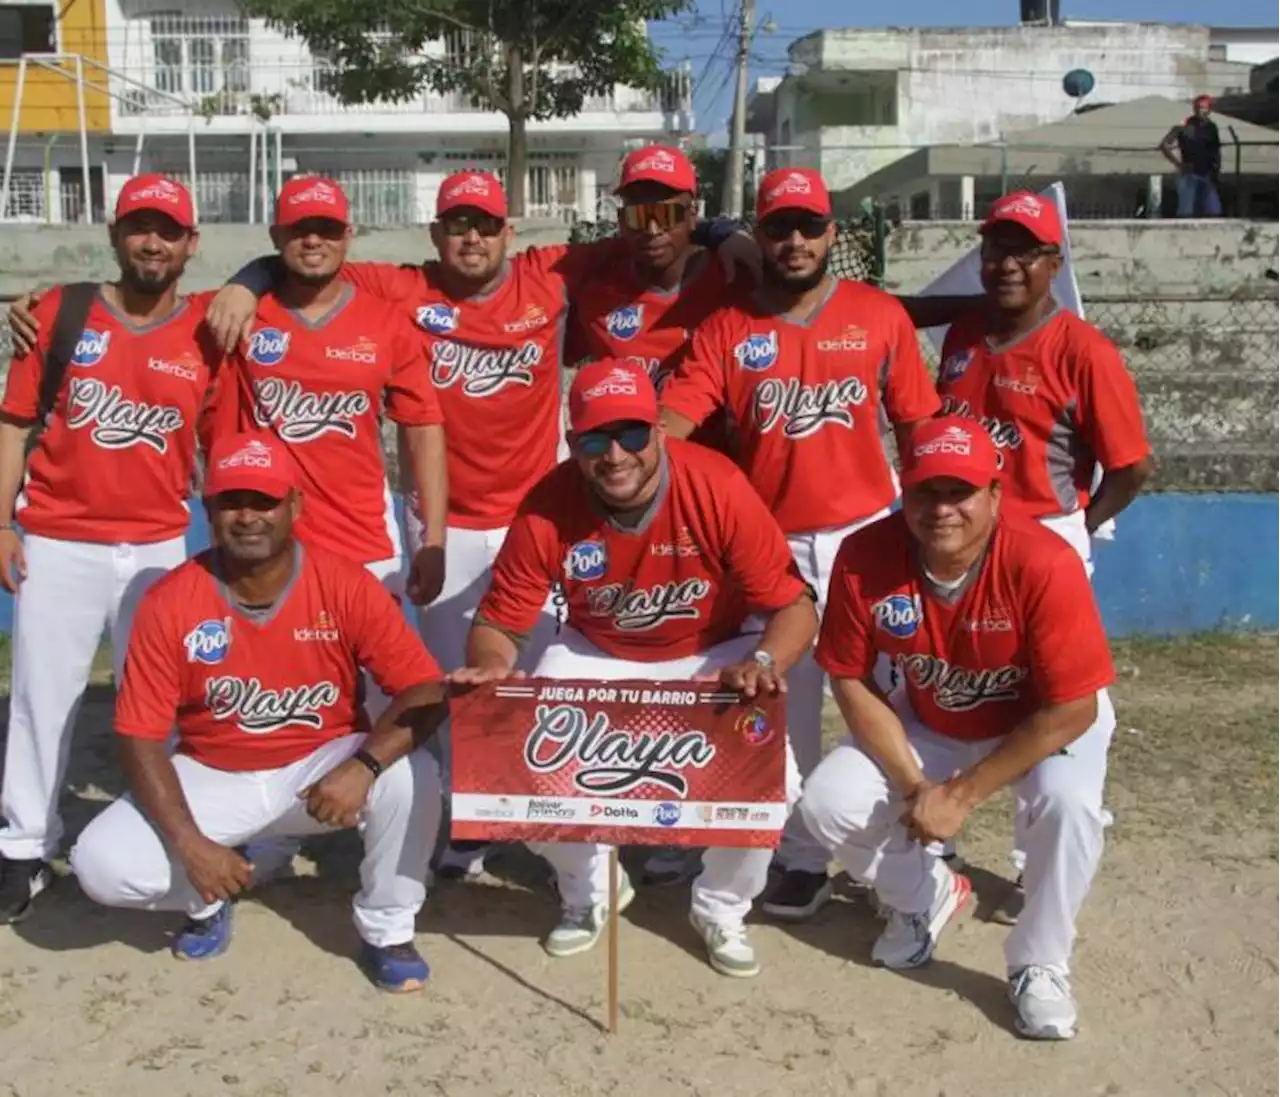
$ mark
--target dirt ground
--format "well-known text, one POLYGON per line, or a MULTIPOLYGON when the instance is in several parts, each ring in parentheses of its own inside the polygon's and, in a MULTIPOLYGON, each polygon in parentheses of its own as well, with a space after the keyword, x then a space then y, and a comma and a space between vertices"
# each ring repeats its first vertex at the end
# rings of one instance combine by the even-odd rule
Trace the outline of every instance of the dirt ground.
MULTIPOLYGON (((420 917, 418 940, 434 969, 427 993, 396 999, 373 990, 356 970, 348 903, 360 849, 348 834, 307 844, 297 879, 269 886, 239 905, 232 950, 207 966, 179 965, 165 951, 176 917, 98 909, 63 878, 29 923, 0 931, 0 1097, 131 1094, 135 1097, 434 1094, 458 1097, 723 1094, 864 1097, 1091 1097, 1272 1094, 1277 1092, 1277 643, 1271 636, 1117 644, 1119 729, 1113 751, 1109 803, 1116 817, 1104 863, 1083 917, 1074 976, 1083 1028, 1072 1044, 1033 1044, 1014 1037, 1001 977, 1003 928, 983 919, 1007 888, 1008 800, 986 806, 962 837, 980 903, 945 938, 932 965, 910 976, 871 968, 868 953, 879 926, 868 903, 850 887, 812 923, 792 930, 760 921, 753 934, 766 971, 755 981, 727 980, 710 971, 686 922, 684 889, 643 891, 622 922, 622 1029, 613 1038, 602 1031, 605 952, 551 962, 536 943, 555 918, 554 902, 531 858, 509 853, 482 883, 438 886, 420 917)), ((121 788, 108 735, 110 688, 95 686, 83 710, 66 801, 73 834, 121 788)))

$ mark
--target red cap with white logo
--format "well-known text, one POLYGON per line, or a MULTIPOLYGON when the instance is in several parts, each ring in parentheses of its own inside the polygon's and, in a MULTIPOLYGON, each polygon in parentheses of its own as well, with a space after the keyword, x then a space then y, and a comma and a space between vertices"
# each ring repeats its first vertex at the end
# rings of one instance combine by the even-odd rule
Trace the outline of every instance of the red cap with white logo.
POLYGON ((578 370, 569 394, 570 429, 575 434, 581 434, 611 423, 638 422, 652 425, 658 422, 659 412, 656 392, 648 374, 619 359, 603 359, 589 364, 578 370))
POLYGON ((1004 223, 1019 225, 1032 234, 1041 244, 1062 246, 1063 232, 1056 205, 1053 201, 1022 190, 1005 196, 996 201, 979 231, 984 234, 997 225, 1004 223))
POLYGON ((335 221, 347 226, 350 222, 349 202, 341 186, 330 179, 317 176, 295 176, 284 184, 276 202, 274 224, 281 226, 289 226, 308 219, 322 219, 335 221))
POLYGON ((999 477, 999 463, 997 451, 989 435, 979 422, 955 415, 924 420, 914 428, 902 458, 901 484, 908 488, 937 477, 957 479, 979 488, 986 487, 999 477))
POLYGON ((680 192, 697 193, 696 173, 692 163, 682 150, 676 147, 653 145, 634 150, 626 156, 623 162, 615 194, 634 183, 651 182, 660 184, 680 192))
POLYGON ((832 216, 832 205, 828 189, 820 173, 814 169, 802 168, 783 168, 767 173, 761 182, 757 192, 756 217, 758 221, 781 210, 802 210, 824 217, 832 216))
POLYGON ((206 499, 228 492, 237 491, 256 492, 274 499, 283 499, 295 484, 294 463, 280 442, 270 435, 251 433, 238 433, 218 438, 211 447, 205 475, 203 494, 206 499))
POLYGON ((196 224, 193 201, 187 189, 181 184, 160 174, 148 173, 132 177, 123 184, 118 196, 115 209, 115 221, 119 222, 122 218, 139 211, 151 211, 166 215, 181 227, 188 230, 194 229, 196 224))
POLYGON ((492 173, 482 171, 466 170, 451 175, 441 183, 438 193, 436 207, 437 218, 456 208, 474 208, 492 216, 505 219, 508 214, 506 197, 501 183, 492 173))

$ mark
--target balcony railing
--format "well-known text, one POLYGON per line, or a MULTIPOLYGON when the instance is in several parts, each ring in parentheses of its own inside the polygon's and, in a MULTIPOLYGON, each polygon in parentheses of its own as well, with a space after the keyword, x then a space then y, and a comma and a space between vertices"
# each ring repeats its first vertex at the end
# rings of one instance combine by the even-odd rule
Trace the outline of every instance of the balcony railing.
MULTIPOLYGON (((424 91, 405 101, 346 104, 327 89, 326 76, 333 70, 328 62, 320 59, 296 61, 260 61, 237 50, 223 50, 218 60, 214 51, 183 51, 182 58, 198 57, 195 65, 175 55, 173 62, 157 63, 154 59, 127 60, 114 66, 127 80, 118 81, 119 109, 123 116, 187 115, 188 111, 178 100, 188 104, 191 112, 210 118, 257 114, 261 117, 344 115, 436 115, 456 113, 488 113, 486 108, 475 104, 463 93, 440 94, 424 91)), ((630 114, 661 111, 663 95, 645 90, 621 86, 612 93, 587 97, 582 112, 630 114)))

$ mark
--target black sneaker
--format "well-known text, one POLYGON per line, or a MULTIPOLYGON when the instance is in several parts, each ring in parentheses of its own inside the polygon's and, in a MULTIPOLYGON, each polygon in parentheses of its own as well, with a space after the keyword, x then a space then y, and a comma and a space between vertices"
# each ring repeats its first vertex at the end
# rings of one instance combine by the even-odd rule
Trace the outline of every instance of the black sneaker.
POLYGON ((480 840, 458 840, 450 843, 441 853, 436 868, 436 873, 440 878, 448 880, 459 880, 476 879, 485 872, 485 860, 492 848, 488 841, 480 840))
POLYGON ((1025 894, 1022 874, 1019 874, 1016 881, 991 915, 991 920, 999 924, 1010 926, 1016 925, 1022 912, 1025 902, 1025 894))
POLYGON ((0 924, 12 924, 22 921, 30 914, 35 897, 52 885, 54 878, 50 865, 38 859, 18 860, 0 858, 0 924))
POLYGON ((788 921, 802 921, 814 916, 831 898, 834 892, 828 874, 798 870, 788 870, 783 875, 777 885, 762 904, 763 911, 772 917, 788 921))

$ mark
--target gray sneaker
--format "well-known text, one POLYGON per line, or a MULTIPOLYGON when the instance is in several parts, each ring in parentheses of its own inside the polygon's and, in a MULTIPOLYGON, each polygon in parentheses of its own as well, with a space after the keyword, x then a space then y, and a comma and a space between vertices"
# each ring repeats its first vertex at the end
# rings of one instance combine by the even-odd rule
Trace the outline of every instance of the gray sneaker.
POLYGON ((1018 1033, 1027 1038, 1045 1040, 1070 1040, 1076 1035, 1078 1018, 1077 1009, 1067 977, 1049 968, 1036 965, 1030 965, 1012 974, 1009 979, 1009 996, 1015 1008, 1015 1027, 1018 1033))
MULTIPOLYGON (((553 958, 566 958, 588 951, 595 946, 607 922, 608 906, 604 901, 592 907, 583 909, 565 908, 562 912, 561 920, 543 942, 544 950, 553 958)), ((635 898, 635 892, 627 875, 623 872, 619 887, 618 907, 619 913, 623 913, 635 898)))
POLYGON ((931 910, 919 913, 907 913, 890 910, 885 928, 873 946, 872 959, 875 964, 894 969, 906 969, 921 966, 931 959, 942 930, 963 908, 971 896, 971 883, 965 875, 948 872, 948 883, 931 910))
POLYGON ((707 922, 690 912, 690 922, 702 938, 707 948, 709 963, 714 970, 723 975, 736 978, 750 978, 759 974, 761 968, 747 934, 746 928, 742 923, 726 926, 707 922))

